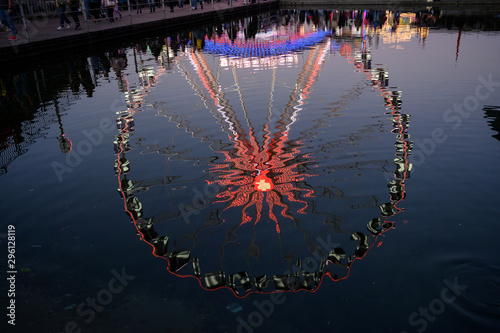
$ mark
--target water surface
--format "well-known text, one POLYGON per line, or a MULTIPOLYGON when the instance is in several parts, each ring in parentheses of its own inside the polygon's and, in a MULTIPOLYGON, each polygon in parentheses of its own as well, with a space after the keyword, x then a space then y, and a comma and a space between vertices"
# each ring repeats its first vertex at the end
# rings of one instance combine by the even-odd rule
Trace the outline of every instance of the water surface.
POLYGON ((426 12, 344 11, 285 11, 268 13, 197 30, 162 33, 143 40, 125 41, 112 47, 2 75, 1 183, 4 236, 10 224, 16 228, 16 297, 18 326, 45 331, 134 332, 160 328, 168 332, 296 332, 313 331, 356 332, 369 329, 382 332, 498 331, 499 323, 499 260, 495 246, 498 206, 496 166, 500 159, 498 132, 500 73, 497 62, 500 40, 495 14, 463 17, 436 10, 426 12))

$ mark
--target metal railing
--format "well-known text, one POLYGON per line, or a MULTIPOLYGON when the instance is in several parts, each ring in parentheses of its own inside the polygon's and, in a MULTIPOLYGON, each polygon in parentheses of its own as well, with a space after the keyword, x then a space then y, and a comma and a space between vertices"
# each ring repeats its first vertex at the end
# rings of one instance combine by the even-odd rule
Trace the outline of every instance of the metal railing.
MULTIPOLYGON (((57 18, 59 15, 56 0, 21 0, 19 1, 14 1, 13 7, 13 11, 11 15, 16 27, 23 27, 22 32, 24 37, 30 42, 36 33, 37 27, 34 22, 42 18, 46 21, 51 18, 57 18)), ((141 15, 136 13, 137 7, 148 9, 148 0, 120 0, 119 7, 122 17, 129 17, 128 24, 132 26, 133 22, 132 16, 141 15)), ((78 13, 82 29, 89 32, 89 27, 88 22, 92 20, 89 0, 78 0, 78 13)), ((277 2, 277 0, 209 0, 203 2, 207 7, 211 6, 212 11, 215 9, 214 3, 227 3, 228 8, 233 8, 233 1, 239 1, 244 6, 258 4, 262 1, 271 2, 277 2)), ((163 12, 163 19, 167 18, 166 11, 169 11, 171 2, 174 3, 174 8, 178 7, 179 0, 154 0, 155 8, 163 12)), ((189 14, 193 13, 193 6, 197 0, 182 0, 184 5, 189 7, 189 14)), ((97 9, 103 20, 107 18, 105 7, 102 6, 97 9)), ((71 17, 71 11, 66 4, 65 16, 71 17)))

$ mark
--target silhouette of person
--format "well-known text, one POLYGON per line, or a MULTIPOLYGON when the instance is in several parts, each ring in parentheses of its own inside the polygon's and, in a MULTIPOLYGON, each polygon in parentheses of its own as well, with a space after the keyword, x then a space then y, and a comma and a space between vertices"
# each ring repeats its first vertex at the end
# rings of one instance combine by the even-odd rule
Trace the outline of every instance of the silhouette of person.
POLYGON ((70 13, 74 21, 75 25, 75 30, 81 30, 80 22, 79 19, 78 15, 79 1, 77 0, 69 0, 68 3, 70 11, 70 13))
POLYGON ((12 34, 8 40, 13 41, 17 40, 17 35, 18 31, 11 17, 13 8, 12 5, 13 0, 0 0, 0 17, 1 23, 5 26, 9 28, 12 34))
POLYGON ((66 1, 64 0, 56 0, 56 5, 57 7, 60 20, 59 25, 57 29, 58 30, 60 31, 64 29, 64 24, 67 23, 66 29, 70 29, 72 27, 71 22, 66 16, 64 12, 65 12, 66 6, 66 1))

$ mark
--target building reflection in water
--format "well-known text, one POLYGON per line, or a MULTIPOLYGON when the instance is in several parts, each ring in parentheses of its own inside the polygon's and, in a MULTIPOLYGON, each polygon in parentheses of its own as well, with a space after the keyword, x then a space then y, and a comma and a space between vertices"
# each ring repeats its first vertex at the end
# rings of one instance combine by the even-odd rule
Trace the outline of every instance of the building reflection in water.
MULTIPOLYGON (((160 72, 186 59, 192 68, 179 68, 192 88, 224 132, 226 141, 201 135, 207 129, 189 123, 181 113, 165 110, 158 112, 195 137, 208 141, 215 156, 195 158, 195 165, 207 165, 203 177, 187 181, 176 175, 140 180, 134 179, 128 154, 132 149, 130 141, 135 129, 134 115, 161 73, 138 65, 137 70, 141 78, 141 86, 130 87, 125 76, 120 77, 128 108, 117 113, 119 134, 115 138, 115 169, 126 211, 143 240, 152 246, 153 254, 166 260, 170 272, 178 276, 196 278, 203 289, 229 288, 239 298, 253 292, 316 291, 325 275, 333 280, 346 278, 354 261, 363 258, 369 249, 378 244, 377 237, 394 227, 393 216, 404 210, 400 205, 406 194, 405 186, 411 167, 408 159, 411 149, 408 131, 409 115, 401 112, 401 91, 388 86, 388 71, 382 67, 372 68, 371 55, 363 36, 348 36, 340 31, 330 30, 333 20, 328 21, 328 16, 310 16, 311 24, 299 24, 301 13, 287 17, 287 29, 263 29, 262 37, 250 29, 255 26, 252 20, 204 31, 197 31, 188 36, 170 36, 157 58, 163 65, 160 72), (350 134, 348 138, 329 142, 310 150, 311 140, 340 109, 359 97, 362 90, 355 86, 337 101, 329 112, 314 120, 310 128, 301 131, 298 137, 290 137, 290 131, 300 120, 300 113, 317 79, 327 55, 332 53, 346 57, 366 79, 365 83, 379 93, 391 119, 395 138, 394 174, 387 182, 390 201, 380 204, 374 196, 348 197, 340 187, 319 184, 313 180, 343 168, 363 170, 363 165, 337 165, 319 168, 315 157, 331 153, 330 149, 354 144, 364 136, 362 130, 350 134), (254 125, 245 105, 237 69, 250 66, 272 71, 267 116, 261 127, 254 125), (174 186, 181 188, 204 180, 215 193, 202 195, 197 202, 151 216, 145 216, 145 206, 159 204, 140 199, 146 191, 158 186, 174 186), (276 70, 279 66, 297 62, 295 51, 308 47, 307 56, 285 106, 279 109, 273 99, 276 70), (349 209, 362 208, 372 210, 372 217, 363 229, 355 231, 342 227, 345 217, 334 213, 329 205, 336 201, 350 204, 349 209), (209 53, 217 54, 218 68, 225 65, 232 74, 239 99, 232 102, 219 81, 220 73, 215 73, 208 64, 209 53), (189 40, 191 45, 180 51, 181 40, 189 40), (242 112, 237 112, 232 105, 241 105, 242 112), (317 28, 320 21, 325 23, 322 29, 317 28), (182 219, 191 214, 191 220, 182 219), (276 118, 273 112, 280 110, 276 118)), ((183 159, 184 153, 171 146, 165 147, 147 146, 143 153, 153 153, 183 159)), ((384 173, 391 163, 384 160, 365 163, 384 173)))
POLYGON ((56 137, 58 143, 54 147, 58 146, 62 153, 67 154, 72 150, 72 142, 64 132, 63 119, 73 102, 79 98, 85 91, 90 97, 95 86, 92 80, 89 66, 84 57, 77 57, 47 68, 28 70, 16 73, 4 71, 0 74, 0 175, 6 174, 11 163, 18 157, 26 153, 31 145, 42 138, 51 140, 55 138, 47 136, 47 132, 51 125, 58 124, 60 134, 56 137))
POLYGON ((485 117, 488 121, 488 123, 492 130, 496 132, 496 133, 492 135, 492 137, 500 141, 500 106, 489 105, 485 105, 483 109, 485 113, 485 117))

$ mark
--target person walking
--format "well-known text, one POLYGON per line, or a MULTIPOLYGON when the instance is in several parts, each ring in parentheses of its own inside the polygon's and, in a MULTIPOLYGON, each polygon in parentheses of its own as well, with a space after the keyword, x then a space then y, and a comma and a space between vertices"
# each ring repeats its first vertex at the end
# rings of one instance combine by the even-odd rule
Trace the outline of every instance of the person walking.
POLYGON ((203 1, 201 0, 191 0, 191 7, 193 10, 197 10, 197 5, 199 2, 202 10, 203 8, 203 1))
POLYGON ((70 13, 74 21, 75 25, 75 30, 81 30, 80 22, 79 19, 78 15, 79 11, 78 12, 79 6, 79 0, 68 0, 69 10, 70 8, 70 13))
POLYGON ((150 11, 150 13, 155 12, 155 1, 153 0, 147 0, 150 11))
POLYGON ((82 0, 82 11, 84 14, 85 21, 86 20, 90 20, 90 5, 89 0, 82 0))
POLYGON ((8 40, 13 41, 17 40, 17 35, 18 31, 13 21, 11 16, 12 14, 12 4, 13 0, 0 0, 0 17, 1 23, 5 26, 9 28, 12 34, 8 40))
POLYGON ((115 0, 115 3, 113 17, 116 18, 120 18, 121 20, 122 16, 122 15, 120 11, 119 4, 120 6, 119 0, 115 0))
POLYGON ((114 22, 114 8, 116 4, 115 4, 114 0, 103 0, 102 3, 102 8, 105 13, 105 15, 107 18, 109 22, 114 22))
POLYGON ((133 0, 133 3, 135 3, 136 11, 137 14, 142 13, 142 0, 133 0))
POLYGON ((90 6, 90 15, 93 19, 94 22, 96 22, 100 21, 101 15, 100 10, 101 4, 101 0, 90 0, 89 4, 90 6))
POLYGON ((64 0, 56 0, 56 7, 58 8, 58 12, 60 19, 59 25, 57 29, 58 30, 60 31, 64 29, 64 24, 67 23, 66 29, 70 29, 72 27, 71 22, 66 16, 64 12, 65 12, 66 6, 66 1, 64 0))

